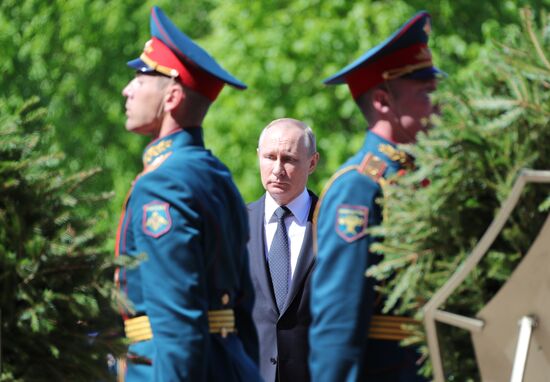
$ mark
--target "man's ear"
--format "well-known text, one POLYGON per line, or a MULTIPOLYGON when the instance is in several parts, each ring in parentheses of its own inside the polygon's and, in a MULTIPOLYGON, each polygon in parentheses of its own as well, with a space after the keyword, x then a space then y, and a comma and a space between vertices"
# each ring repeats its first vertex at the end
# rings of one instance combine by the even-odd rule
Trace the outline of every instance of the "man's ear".
POLYGON ((372 99, 372 106, 375 111, 380 114, 383 115, 388 113, 390 109, 390 104, 389 95, 387 91, 383 89, 378 88, 373 90, 372 96, 371 101, 372 99))
POLYGON ((313 155, 310 159, 308 173, 309 174, 313 173, 317 166, 320 156, 319 152, 317 152, 313 154, 313 155))
POLYGON ((166 91, 164 98, 165 110, 170 112, 174 110, 183 102, 185 98, 185 94, 181 86, 177 82, 169 85, 166 91))

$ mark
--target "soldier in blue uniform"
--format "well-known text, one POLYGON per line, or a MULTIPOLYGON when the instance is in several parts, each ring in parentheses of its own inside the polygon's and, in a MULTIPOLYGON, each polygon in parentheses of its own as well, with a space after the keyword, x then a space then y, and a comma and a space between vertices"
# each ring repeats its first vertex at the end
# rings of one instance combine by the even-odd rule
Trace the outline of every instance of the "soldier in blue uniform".
POLYGON ((249 275, 247 250, 248 226, 245 206, 228 169, 204 147, 201 124, 208 109, 226 83, 240 89, 247 87, 223 69, 202 49, 177 28, 158 7, 153 7, 151 15, 151 37, 139 58, 127 63, 137 74, 122 91, 126 101, 126 129, 131 132, 149 135, 154 139, 143 153, 143 170, 134 181, 124 206, 118 229, 116 256, 145 257, 136 267, 124 267, 117 270, 115 278, 120 291, 128 298, 131 308, 122 310, 126 337, 130 343, 124 369, 119 375, 129 381, 255 381, 260 379, 257 367, 258 352, 257 337, 251 317, 254 296, 249 275))
POLYGON ((363 147, 336 172, 324 189, 318 204, 315 218, 316 230, 317 266, 313 276, 311 305, 313 321, 310 331, 311 350, 310 367, 313 381, 389 381, 393 382, 424 381, 422 377, 416 376, 418 355, 415 349, 400 347, 399 341, 407 336, 401 325, 411 321, 407 318, 380 314, 382 306, 375 292, 375 280, 365 277, 365 269, 379 261, 379 256, 368 249, 374 239, 368 234, 368 228, 380 224, 383 214, 377 200, 381 198, 386 179, 411 166, 411 159, 407 154, 397 149, 397 144, 416 142, 416 134, 429 129, 429 116, 436 111, 429 95, 436 89, 439 70, 433 66, 430 51, 427 46, 431 17, 425 12, 419 12, 389 38, 325 81, 326 85, 346 83, 369 125, 363 147))

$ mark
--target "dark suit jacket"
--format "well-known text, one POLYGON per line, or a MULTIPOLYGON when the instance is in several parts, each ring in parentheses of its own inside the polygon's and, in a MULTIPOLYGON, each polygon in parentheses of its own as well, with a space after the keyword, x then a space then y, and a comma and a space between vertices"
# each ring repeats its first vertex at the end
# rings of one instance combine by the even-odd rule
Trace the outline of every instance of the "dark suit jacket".
POLYGON ((295 381, 306 382, 310 380, 308 364, 309 349, 308 332, 311 321, 310 308, 310 280, 314 265, 313 243, 312 236, 312 218, 318 196, 307 190, 312 198, 304 239, 283 312, 279 316, 274 295, 265 252, 265 232, 264 225, 265 195, 258 200, 248 205, 248 209, 250 229, 250 239, 248 244, 250 271, 252 281, 255 291, 256 298, 253 310, 253 318, 259 335, 260 363, 260 372, 266 382, 274 382, 277 375, 280 382, 295 381))

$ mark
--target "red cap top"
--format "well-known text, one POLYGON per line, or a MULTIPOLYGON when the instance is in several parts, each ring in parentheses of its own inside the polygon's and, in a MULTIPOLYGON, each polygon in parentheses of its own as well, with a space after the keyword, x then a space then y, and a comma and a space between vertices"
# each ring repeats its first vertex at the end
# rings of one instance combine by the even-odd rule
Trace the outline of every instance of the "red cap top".
POLYGON ((171 77, 179 77, 182 83, 186 86, 196 91, 214 101, 222 89, 225 83, 201 69, 191 62, 187 63, 182 62, 162 41, 153 36, 145 45, 144 50, 140 57, 141 60, 152 69, 158 72, 171 77))
POLYGON ((369 64, 362 66, 351 72, 346 76, 345 80, 350 89, 352 95, 355 99, 371 88, 386 80, 389 80, 405 76, 420 69, 432 67, 432 58, 431 53, 426 43, 418 43, 390 53, 385 56, 373 61, 369 64))

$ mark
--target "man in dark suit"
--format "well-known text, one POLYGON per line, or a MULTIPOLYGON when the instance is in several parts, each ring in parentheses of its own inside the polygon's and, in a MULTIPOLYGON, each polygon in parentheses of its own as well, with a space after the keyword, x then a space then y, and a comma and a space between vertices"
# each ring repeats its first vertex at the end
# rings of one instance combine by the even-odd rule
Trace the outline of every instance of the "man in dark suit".
POLYGON ((248 244, 251 277, 256 294, 253 317, 259 336, 260 354, 260 372, 266 382, 283 381, 309 381, 308 358, 309 353, 308 332, 311 319, 309 306, 310 294, 309 285, 314 263, 312 240, 312 217, 317 199, 316 195, 306 189, 308 177, 315 169, 320 156, 316 150, 315 137, 310 127, 296 119, 284 118, 271 122, 262 132, 259 139, 258 152, 262 184, 267 192, 260 199, 248 205, 250 232, 250 240, 248 244))

